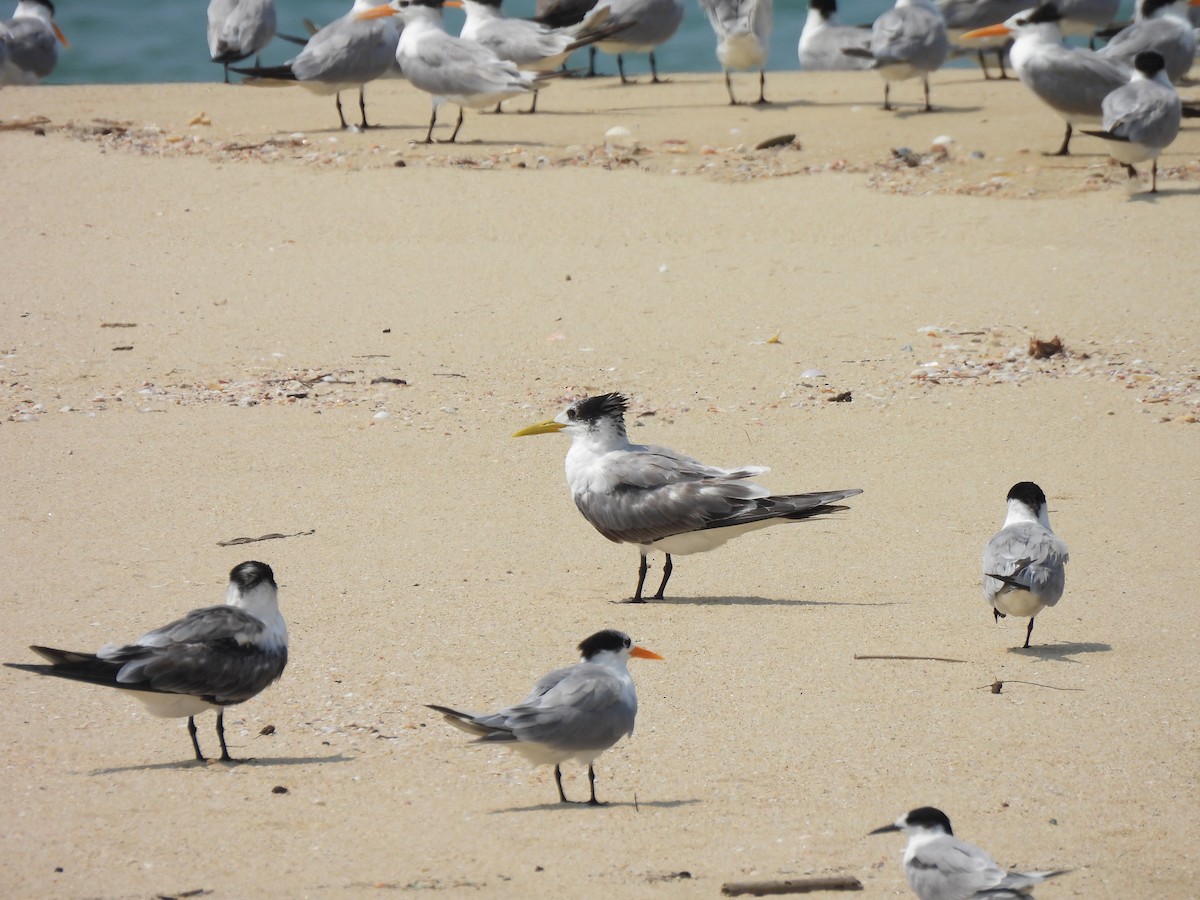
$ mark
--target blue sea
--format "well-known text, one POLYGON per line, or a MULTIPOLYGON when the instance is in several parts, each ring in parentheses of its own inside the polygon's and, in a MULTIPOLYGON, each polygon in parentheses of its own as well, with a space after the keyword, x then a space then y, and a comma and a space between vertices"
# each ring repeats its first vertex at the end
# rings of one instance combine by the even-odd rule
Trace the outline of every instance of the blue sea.
MULTIPOLYGON (((117 83, 212 82, 221 80, 221 68, 209 60, 206 42, 206 2, 162 0, 56 0, 56 20, 72 45, 61 52, 59 65, 47 83, 117 83)), ((677 34, 655 54, 660 72, 719 71, 712 30, 695 0, 689 0, 685 20, 677 34)), ((807 11, 807 0, 777 0, 768 71, 798 69, 797 44, 807 11)), ((323 25, 349 10, 350 0, 277 0, 278 31, 304 36, 304 18, 323 25)), ((891 0, 847 0, 838 7, 843 23, 868 23, 892 4, 891 0)), ((297 47, 278 38, 261 54, 264 64, 282 63, 297 52, 297 47)), ((505 12, 511 16, 531 16, 535 0, 505 0, 505 12)), ((646 56, 638 55, 626 59, 629 75, 647 71, 646 56)), ((456 34, 463 19, 461 10, 446 10, 447 29, 456 34)), ((600 54, 601 72, 615 72, 615 59, 600 54)))

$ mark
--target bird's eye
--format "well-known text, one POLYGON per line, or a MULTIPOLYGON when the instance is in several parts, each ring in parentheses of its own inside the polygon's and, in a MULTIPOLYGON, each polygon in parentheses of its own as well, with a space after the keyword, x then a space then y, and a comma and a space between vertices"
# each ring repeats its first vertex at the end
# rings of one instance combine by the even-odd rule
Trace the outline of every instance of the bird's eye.
POLYGON ((631 647, 632 642, 630 638, 629 639, 628 637, 624 639, 624 646, 627 648, 631 647))
POLYGON ((573 420, 577 419, 577 414, 574 408, 570 408, 567 412, 568 419, 573 420))

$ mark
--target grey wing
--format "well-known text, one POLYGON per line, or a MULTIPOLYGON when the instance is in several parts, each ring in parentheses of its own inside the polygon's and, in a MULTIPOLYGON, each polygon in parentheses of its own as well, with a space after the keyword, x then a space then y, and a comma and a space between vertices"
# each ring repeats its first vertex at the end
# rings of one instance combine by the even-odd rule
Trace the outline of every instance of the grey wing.
POLYGON ((518 740, 541 743, 559 749, 590 749, 610 746, 632 731, 636 714, 636 697, 631 703, 623 696, 623 683, 604 666, 581 663, 545 676, 527 699, 496 714, 504 717, 505 725, 518 740))
POLYGON ((828 70, 859 70, 872 68, 873 62, 869 55, 870 31, 850 26, 825 25, 814 33, 810 39, 801 43, 800 62, 802 68, 809 71, 828 70), (866 57, 848 55, 842 51, 850 48, 868 52, 866 57))
POLYGON ((556 33, 535 23, 518 19, 498 19, 478 32, 474 40, 491 50, 499 58, 519 64, 528 64, 564 52, 573 39, 563 32, 556 33))
POLYGON ((8 33, 6 38, 8 62, 25 72, 32 73, 39 80, 48 76, 53 72, 57 61, 56 37, 52 31, 39 20, 24 18, 9 21, 5 23, 8 33))
POLYGON ((931 842, 923 847, 910 859, 906 859, 905 868, 910 885, 918 896, 924 898, 972 898, 1000 884, 1006 874, 985 851, 952 837, 947 836, 931 842))
POLYGON ((1053 606, 1061 597, 1065 584, 1065 564, 1070 560, 1066 544, 1051 532, 1034 523, 1024 523, 1003 528, 987 544, 983 558, 984 585, 985 597, 990 601, 1001 593, 1017 589, 1025 589, 1037 596, 1046 606, 1053 606))
POLYGON ((491 93, 506 89, 521 91, 528 89, 515 65, 499 59, 493 51, 477 43, 458 39, 446 34, 428 35, 403 64, 405 73, 413 84, 432 93, 444 95, 468 95, 478 93, 491 93))
POLYGON ((721 37, 741 33, 754 33, 760 35, 770 30, 773 16, 772 0, 699 0, 699 4, 706 14, 715 33, 721 37))
POLYGON ((911 63, 925 67, 935 68, 941 64, 948 50, 948 41, 944 26, 939 16, 920 7, 907 7, 887 11, 878 18, 873 27, 870 48, 878 64, 899 63, 911 63))
POLYGON ((1134 82, 1109 94, 1103 102, 1103 128, 1120 138, 1152 147, 1166 147, 1176 138, 1180 127, 1182 106, 1180 98, 1174 91, 1150 82, 1134 82))
POLYGON ((1055 47, 1035 56, 1020 75, 1023 82, 1045 103, 1062 114, 1100 118, 1103 100, 1110 93, 1127 83, 1130 77, 1130 69, 1117 62, 1087 51, 1055 47))
POLYGON ((211 58, 215 58, 223 54, 227 49, 223 42, 226 21, 237 5, 238 0, 211 0, 207 9, 207 40, 211 58))
POLYGON ((123 665, 117 679, 119 684, 134 689, 191 695, 222 705, 240 703, 258 694, 281 675, 287 660, 287 646, 264 645, 265 627, 258 619, 235 607, 217 606, 195 610, 178 620, 144 635, 134 644, 104 647, 97 655, 100 659, 123 665))
POLYGON ((342 16, 313 35, 302 51, 291 63, 292 69, 298 79, 304 81, 359 85, 373 80, 384 74, 392 64, 395 47, 387 38, 392 32, 385 23, 342 16))

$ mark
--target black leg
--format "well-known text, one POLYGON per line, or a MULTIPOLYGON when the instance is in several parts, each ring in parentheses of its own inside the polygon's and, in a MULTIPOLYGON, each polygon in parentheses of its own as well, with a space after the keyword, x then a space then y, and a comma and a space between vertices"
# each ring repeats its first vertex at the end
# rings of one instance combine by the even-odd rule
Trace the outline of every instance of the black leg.
POLYGON ((589 763, 588 770, 588 774, 590 786, 590 798, 587 804, 595 806, 601 805, 596 798, 595 787, 595 775, 593 765, 589 763))
POLYGON ((538 98, 538 92, 535 90, 532 94, 532 102, 530 108, 526 111, 528 115, 529 114, 534 114, 536 110, 538 98))
POLYGON ((760 69, 760 94, 757 103, 761 105, 770 103, 765 98, 765 70, 760 69))
POLYGON ((1157 193, 1157 186, 1156 182, 1157 178, 1157 158, 1152 161, 1152 184, 1151 193, 1157 193))
POLYGON ((925 104, 924 111, 929 112, 933 111, 933 108, 930 102, 930 89, 927 75, 923 80, 924 84, 924 94, 925 104))
POLYGON ((1034 625, 1035 618, 1031 617, 1028 625, 1026 637, 1025 642, 1022 648, 1029 648, 1030 644, 1030 639, 1031 635, 1034 625))
POLYGON ((621 83, 624 85, 631 83, 629 79, 627 79, 623 70, 623 58, 621 54, 617 54, 617 65, 621 83))
POLYGON ((1000 80, 1008 80, 1009 77, 1005 68, 1005 56, 1007 51, 1007 47, 1001 47, 997 49, 997 57, 1000 70, 1000 80))
POLYGON ((665 561, 663 569, 663 576, 659 587, 653 599, 664 599, 664 591, 673 569, 672 559, 670 554, 665 554, 665 561))
POLYGON ((235 761, 230 755, 226 744, 223 720, 224 711, 223 709, 218 712, 216 727, 219 740, 222 752, 221 757, 221 761, 235 761))
POLYGON ((464 114, 463 107, 460 106, 458 112, 458 116, 455 128, 451 136, 448 141, 450 144, 455 142, 463 121, 464 114))
POLYGON ((724 73, 724 78, 729 98, 730 105, 737 105, 732 89, 730 73, 727 69, 724 73))
POLYGON ((1069 155, 1069 144, 1073 131, 1072 125, 1068 123, 1063 141, 1059 149, 1053 153, 1045 153, 1042 155, 1051 156, 1065 156, 1069 155))
POLYGON ((985 80, 991 80, 991 76, 987 67, 985 55, 985 50, 981 49, 977 51, 978 65, 980 65, 985 80))
POLYGON ((569 803, 565 795, 562 785, 561 769, 559 764, 556 764, 554 769, 555 779, 560 799, 560 802, 569 803))
POLYGON ((202 762, 207 760, 202 753, 198 742, 197 733, 197 729, 194 721, 194 717, 189 716, 188 721, 188 730, 194 749, 195 755, 197 760, 202 762))
POLYGON ((596 77, 598 73, 596 72, 595 63, 597 51, 594 46, 589 46, 589 63, 586 77, 596 77))
POLYGON ((888 111, 892 110, 890 103, 890 83, 885 81, 885 95, 884 99, 883 110, 888 111))
POLYGON ((494 110, 493 109, 493 114, 502 114, 503 112, 502 105, 502 101, 498 102, 494 110))
POLYGON ((367 121, 366 115, 365 104, 364 86, 360 85, 359 92, 359 104, 361 116, 361 127, 364 131, 370 127, 367 121))
POLYGON ((637 603, 644 603, 645 601, 642 596, 642 592, 645 579, 648 569, 648 563, 646 555, 641 555, 640 558, 638 581, 634 596, 630 602, 637 603))
POLYGON ((1000 619, 1007 617, 997 609, 994 608, 993 613, 994 611, 994 619, 997 624, 1000 619))
POLYGON ((228 85, 231 83, 229 78, 228 69, 228 63, 223 64, 224 74, 224 83, 228 85))
POLYGON ((347 128, 347 124, 343 114, 342 106, 340 100, 340 92, 335 93, 336 107, 339 117, 341 127, 343 130, 347 128))
POLYGON ((437 113, 437 107, 435 104, 432 109, 432 113, 429 126, 426 137, 422 143, 427 144, 432 144, 432 132, 436 123, 437 113))
POLYGON ((651 83, 660 83, 670 80, 668 79, 659 79, 656 68, 656 60, 653 50, 649 54, 649 62, 652 74, 651 83))

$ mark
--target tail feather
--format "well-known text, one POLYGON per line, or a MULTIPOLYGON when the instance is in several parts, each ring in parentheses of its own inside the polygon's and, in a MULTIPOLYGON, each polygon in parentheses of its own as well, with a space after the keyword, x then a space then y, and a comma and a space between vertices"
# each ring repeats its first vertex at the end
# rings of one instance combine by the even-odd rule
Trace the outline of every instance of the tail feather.
POLYGON ((484 725, 477 721, 477 717, 471 714, 458 711, 447 707, 426 703, 426 707, 442 714, 446 721, 463 731, 481 738, 486 739, 495 734, 497 729, 484 725))
POLYGON ((39 646, 31 646, 30 649, 49 661, 52 665, 5 663, 6 667, 43 675, 47 675, 94 684, 109 686, 130 687, 117 683, 117 675, 124 664, 101 659, 94 655, 39 646))
POLYGON ((289 65, 280 65, 278 66, 230 67, 231 71, 251 77, 271 80, 292 81, 298 80, 296 76, 289 65))
POLYGON ((728 516, 707 522, 704 528, 719 528, 746 524, 769 519, 803 520, 846 510, 850 507, 837 504, 836 501, 862 493, 862 489, 847 489, 847 490, 789 495, 779 495, 750 500, 736 512, 728 516))

